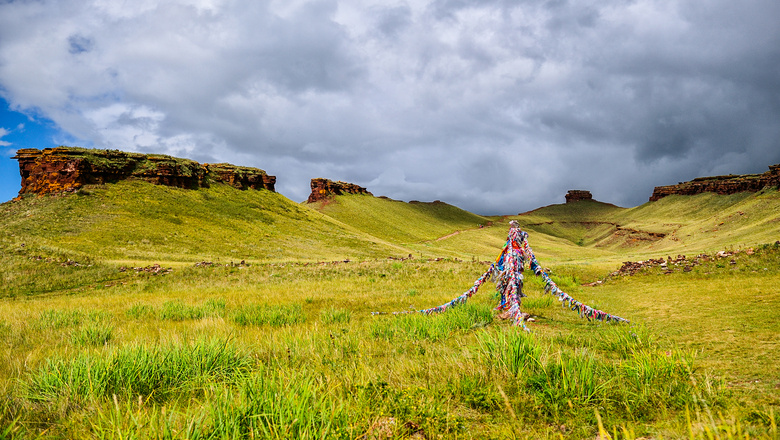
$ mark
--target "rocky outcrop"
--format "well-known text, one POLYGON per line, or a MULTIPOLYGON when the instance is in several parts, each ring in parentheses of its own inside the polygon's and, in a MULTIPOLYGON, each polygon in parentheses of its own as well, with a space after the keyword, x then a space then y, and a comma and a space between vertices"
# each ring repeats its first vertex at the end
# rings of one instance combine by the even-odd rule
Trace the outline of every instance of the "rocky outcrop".
POLYGON ((592 200, 592 195, 589 191, 583 190, 569 190, 565 196, 566 203, 571 203, 583 200, 592 200))
POLYGON ((733 194, 741 192, 756 192, 766 187, 780 186, 780 164, 769 166, 769 171, 761 174, 716 176, 697 178, 687 182, 681 182, 676 185, 663 186, 655 187, 653 193, 649 199, 651 201, 656 201, 666 196, 674 194, 679 195, 694 195, 706 192, 710 192, 724 195, 733 194))
POLYGON ((215 181, 226 183, 234 187, 241 189, 267 189, 271 191, 275 191, 275 187, 276 177, 267 175, 265 171, 255 168, 237 166, 225 163, 219 163, 217 164, 204 164, 204 167, 208 170, 209 174, 215 181))
POLYGON ((13 158, 19 161, 22 185, 19 195, 57 193, 74 191, 88 184, 101 184, 131 178, 138 178, 155 184, 187 188, 207 187, 213 182, 223 182, 240 189, 267 189, 273 192, 276 178, 257 168, 240 167, 228 164, 200 164, 192 160, 176 158, 164 155, 149 155, 111 150, 102 150, 67 147, 40 149, 20 149, 13 158))
POLYGON ((334 195, 355 194, 361 194, 372 195, 366 188, 350 183, 339 181, 333 181, 322 178, 311 179, 311 193, 307 200, 307 203, 311 203, 326 199, 334 195))

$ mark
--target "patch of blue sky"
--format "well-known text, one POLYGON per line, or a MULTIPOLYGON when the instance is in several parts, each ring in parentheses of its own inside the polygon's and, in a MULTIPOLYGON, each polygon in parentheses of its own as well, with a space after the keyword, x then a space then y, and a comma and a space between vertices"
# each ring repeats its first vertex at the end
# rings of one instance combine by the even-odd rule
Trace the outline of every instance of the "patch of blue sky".
POLYGON ((5 99, 0 98, 0 203, 6 202, 17 196, 21 186, 21 178, 17 161, 11 158, 21 148, 35 148, 39 149, 57 147, 62 139, 73 139, 70 135, 64 132, 53 122, 33 113, 24 113, 13 110, 5 99))

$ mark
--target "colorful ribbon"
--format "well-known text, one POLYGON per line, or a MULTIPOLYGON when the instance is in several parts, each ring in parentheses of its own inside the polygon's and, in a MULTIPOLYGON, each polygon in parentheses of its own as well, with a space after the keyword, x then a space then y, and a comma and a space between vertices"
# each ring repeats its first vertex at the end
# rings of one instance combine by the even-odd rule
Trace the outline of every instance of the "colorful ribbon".
MULTIPOLYGON (((521 299, 526 296, 522 291, 523 283, 523 273, 526 261, 535 275, 543 278, 545 285, 545 292, 557 297, 564 307, 568 307, 586 319, 610 322, 630 322, 625 319, 588 306, 578 301, 560 289, 541 267, 536 258, 527 240, 528 234, 520 229, 518 223, 513 220, 510 224, 507 242, 496 260, 480 278, 476 280, 472 287, 461 295, 442 305, 422 310, 399 312, 390 312, 393 314, 422 313, 426 315, 445 312, 449 309, 467 301, 491 275, 496 283, 496 289, 500 294, 500 300, 498 305, 495 309, 502 312, 508 318, 512 318, 514 325, 521 326, 524 330, 529 331, 525 323, 526 315, 520 311, 521 299)), ((382 312, 373 312, 372 315, 386 314, 382 312)))

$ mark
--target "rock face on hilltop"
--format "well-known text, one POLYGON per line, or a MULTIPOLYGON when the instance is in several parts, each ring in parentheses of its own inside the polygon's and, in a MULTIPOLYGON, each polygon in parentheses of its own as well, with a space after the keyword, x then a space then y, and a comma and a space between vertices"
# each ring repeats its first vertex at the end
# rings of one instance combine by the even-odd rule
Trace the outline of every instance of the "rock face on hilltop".
POLYGON ((149 155, 111 150, 102 150, 64 147, 40 149, 20 149, 13 158, 19 161, 22 187, 18 195, 57 193, 74 191, 87 184, 101 184, 131 178, 138 178, 155 184, 187 188, 207 187, 212 182, 223 182, 240 189, 267 189, 273 192, 276 178, 257 168, 241 167, 228 164, 200 164, 194 161, 163 155, 149 155))
POLYGON ((762 174, 733 175, 706 177, 697 178, 687 182, 681 182, 677 185, 661 186, 655 187, 649 201, 656 201, 666 196, 674 194, 681 195, 693 195, 707 192, 711 192, 723 195, 733 194, 741 192, 756 192, 766 187, 780 186, 780 164, 769 166, 769 171, 762 174))
POLYGON ((276 176, 269 176, 265 171, 255 168, 238 166, 226 163, 219 163, 217 164, 204 164, 203 166, 208 170, 209 174, 215 181, 225 183, 240 189, 266 189, 271 191, 275 191, 276 176))
POLYGON ((565 196, 566 203, 571 203, 583 200, 592 200, 592 195, 589 191, 583 190, 569 190, 565 196))
POLYGON ((355 194, 361 194, 372 195, 366 188, 350 183, 339 181, 333 181, 322 178, 311 179, 311 193, 307 200, 307 203, 311 203, 322 200, 334 195, 355 194))

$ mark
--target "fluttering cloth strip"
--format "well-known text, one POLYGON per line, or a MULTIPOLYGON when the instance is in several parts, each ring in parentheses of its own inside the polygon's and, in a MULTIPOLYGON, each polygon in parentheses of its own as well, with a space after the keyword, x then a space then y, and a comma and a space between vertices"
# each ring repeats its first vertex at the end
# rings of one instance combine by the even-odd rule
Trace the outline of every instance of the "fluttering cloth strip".
MULTIPOLYGON (((559 288, 539 264, 527 240, 528 234, 520 229, 518 223, 513 220, 510 225, 507 241, 501 253, 484 274, 477 279, 471 288, 456 298, 444 304, 428 309, 390 313, 395 314, 422 313, 427 314, 440 313, 465 302, 472 296, 491 275, 496 283, 496 289, 500 294, 500 301, 496 309, 502 312, 504 316, 512 319, 514 324, 528 330, 524 320, 527 315, 520 312, 521 298, 525 297, 522 291, 523 283, 523 273, 526 261, 534 274, 543 278, 545 285, 545 292, 557 297, 563 306, 577 312, 581 317, 608 322, 630 322, 625 319, 593 308, 576 300, 559 288)), ((382 312, 373 312, 372 314, 385 314, 382 312)))

